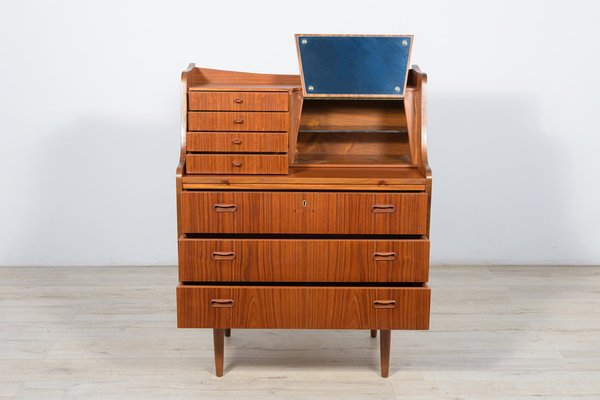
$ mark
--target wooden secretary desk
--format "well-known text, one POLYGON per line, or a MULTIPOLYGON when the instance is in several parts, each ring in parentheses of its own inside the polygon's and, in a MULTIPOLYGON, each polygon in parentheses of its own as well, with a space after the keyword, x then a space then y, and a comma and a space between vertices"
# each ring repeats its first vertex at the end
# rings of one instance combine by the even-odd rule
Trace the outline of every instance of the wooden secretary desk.
POLYGON ((369 330, 374 338, 380 329, 381 376, 389 376, 390 330, 421 330, 429 328, 430 296, 428 282, 431 177, 426 148, 426 75, 415 66, 408 70, 412 36, 296 35, 301 71, 300 75, 257 74, 198 68, 191 64, 182 75, 182 110, 181 157, 177 172, 177 196, 179 283, 177 290, 177 315, 179 328, 213 328, 216 376, 223 375, 224 336, 229 336, 232 329, 346 329, 369 330))

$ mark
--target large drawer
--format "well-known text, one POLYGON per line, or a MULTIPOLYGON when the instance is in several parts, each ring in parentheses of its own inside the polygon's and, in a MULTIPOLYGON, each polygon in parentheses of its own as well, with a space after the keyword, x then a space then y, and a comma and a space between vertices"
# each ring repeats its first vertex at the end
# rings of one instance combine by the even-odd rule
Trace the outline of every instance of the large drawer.
POLYGON ((188 132, 187 137, 187 151, 194 152, 215 152, 238 153, 249 152, 272 153, 286 153, 288 149, 288 137, 286 133, 238 132, 188 132))
POLYGON ((288 155, 271 155, 227 154, 186 154, 186 172, 190 174, 286 174, 288 171, 288 155))
POLYGON ((426 193, 362 193, 340 192, 331 193, 323 192, 200 192, 184 191, 181 195, 181 220, 183 233, 222 233, 291 234, 394 234, 419 235, 426 234, 427 226, 427 210, 428 198, 426 193))
POLYGON ((285 112, 188 112, 188 129, 191 131, 261 131, 284 132, 288 130, 289 122, 289 113, 285 112))
POLYGON ((189 110, 200 111, 206 110, 225 111, 247 110, 252 111, 288 111, 289 98, 287 92, 212 92, 190 92, 188 97, 189 101, 189 110))
POLYGON ((252 328, 275 329, 279 328, 298 329, 429 329, 430 291, 427 286, 411 287, 329 287, 293 286, 196 286, 180 285, 177 289, 178 328, 252 328))
POLYGON ((179 242, 179 281, 197 282, 201 281, 232 282, 427 282, 429 266, 429 239, 372 240, 316 239, 215 239, 181 238, 179 242))

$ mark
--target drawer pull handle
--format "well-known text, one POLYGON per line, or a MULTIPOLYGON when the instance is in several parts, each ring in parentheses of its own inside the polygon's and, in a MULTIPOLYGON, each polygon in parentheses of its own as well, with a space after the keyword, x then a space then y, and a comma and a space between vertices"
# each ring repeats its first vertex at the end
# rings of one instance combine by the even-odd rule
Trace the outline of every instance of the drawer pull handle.
POLYGON ((373 255, 373 259, 376 261, 391 261, 396 260, 397 256, 395 252, 374 252, 373 255))
POLYGON ((238 104, 244 103, 243 102, 244 100, 242 98, 236 97, 233 101, 238 104))
POLYGON ((235 120, 234 118, 234 123, 237 124, 242 124, 244 122, 243 118, 236 118, 235 120))
POLYGON ((214 251, 216 252, 212 252, 211 257, 214 260, 231 260, 235 259, 235 253, 233 252, 224 252, 214 251))
POLYGON ((238 145, 242 144, 242 141, 239 139, 237 138, 232 140, 232 144, 238 145))
POLYGON ((231 299, 214 299, 210 300, 210 306, 216 308, 229 308, 233 307, 234 303, 235 302, 231 299))
POLYGON ((375 300, 373 303, 374 308, 378 308, 391 309, 396 308, 396 301, 394 300, 375 300))
POLYGON ((375 213, 393 213, 395 209, 394 205, 376 204, 372 206, 372 212, 375 213))
POLYGON ((232 163, 233 167, 237 167, 238 168, 242 167, 242 162, 237 161, 233 161, 232 163))
POLYGON ((214 211, 219 212, 234 212, 237 210, 237 206, 233 204, 214 204, 213 207, 214 211))

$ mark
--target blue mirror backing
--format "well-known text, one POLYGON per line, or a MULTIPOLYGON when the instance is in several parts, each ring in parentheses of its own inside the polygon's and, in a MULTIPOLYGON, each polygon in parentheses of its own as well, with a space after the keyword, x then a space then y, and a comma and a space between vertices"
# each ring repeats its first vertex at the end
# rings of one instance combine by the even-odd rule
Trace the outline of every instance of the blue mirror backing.
POLYGON ((303 78, 304 90, 307 96, 315 95, 321 97, 350 96, 355 95, 359 96, 404 97, 407 73, 409 67, 412 36, 320 36, 302 35, 297 37, 300 61, 303 78))

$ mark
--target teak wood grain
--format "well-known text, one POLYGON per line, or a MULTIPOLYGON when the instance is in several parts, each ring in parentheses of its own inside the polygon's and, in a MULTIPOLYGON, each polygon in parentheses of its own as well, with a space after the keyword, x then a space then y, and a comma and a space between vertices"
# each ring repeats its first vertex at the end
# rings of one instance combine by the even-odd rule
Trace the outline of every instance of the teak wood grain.
POLYGON ((179 241, 179 277, 180 281, 197 282, 207 281, 220 282, 427 282, 429 266, 429 241, 425 239, 374 240, 312 239, 203 239, 182 237, 179 241))
POLYGON ((182 75, 182 115, 180 160, 176 174, 180 285, 177 290, 178 326, 214 328, 215 370, 218 377, 223 374, 224 336, 233 328, 360 329, 381 330, 381 372, 385 378, 389 371, 390 329, 428 329, 430 292, 425 283, 428 279, 431 176, 426 149, 427 77, 416 65, 408 72, 405 99, 304 99, 299 75, 259 74, 196 68, 192 63, 182 75), (277 234, 302 234, 296 238, 277 234))
POLYGON ((288 92, 244 92, 189 92, 189 111, 242 111, 246 110, 251 111, 288 111, 289 101, 289 97, 288 92))
POLYGON ((407 119, 403 100, 324 100, 304 99, 295 151, 292 158, 294 165, 301 165, 307 167, 321 166, 326 167, 353 166, 376 167, 391 165, 405 167, 414 167, 411 144, 408 135, 407 119))
POLYGON ((192 68, 190 72, 190 77, 189 90, 204 90, 211 87, 220 90, 219 88, 245 90, 266 90, 263 88, 268 88, 279 91, 283 88, 297 90, 301 90, 301 81, 299 75, 292 75, 270 74, 233 71, 222 70, 206 68, 195 68, 195 64, 191 64, 192 68))
POLYGON ((363 184, 359 185, 347 185, 341 184, 337 185, 327 184, 284 184, 273 183, 261 185, 254 184, 236 183, 222 181, 217 183, 195 183, 183 184, 184 190, 221 190, 225 189, 234 190, 254 190, 259 189, 273 191, 273 190, 294 191, 304 190, 309 191, 355 191, 359 192, 366 191, 372 191, 387 192, 392 191, 396 192, 409 191, 425 191, 426 185, 390 185, 386 184, 374 185, 363 184))
POLYGON ((300 165, 309 166, 317 165, 337 167, 341 164, 352 166, 363 165, 367 167, 376 165, 389 164, 403 167, 412 165, 407 133, 401 132, 371 132, 367 135, 362 132, 303 132, 298 135, 297 150, 295 162, 300 165))
POLYGON ((383 129, 406 130, 407 123, 402 100, 355 100, 351 101, 343 100, 324 100, 304 99, 300 123, 300 130, 308 130, 321 129, 336 130, 358 128, 362 130, 369 129, 375 130, 383 129))
POLYGON ((185 175, 182 179, 183 184, 220 184, 223 189, 231 185, 233 189, 235 184, 255 184, 257 189, 269 190, 272 185, 302 185, 306 186, 315 185, 330 186, 334 189, 340 185, 351 186, 358 190, 365 190, 364 185, 379 186, 384 189, 389 185, 423 185, 423 189, 406 189, 410 190, 423 190, 427 180, 417 168, 399 168, 391 167, 363 168, 343 166, 339 168, 291 166, 287 175, 255 175, 249 176, 207 175, 203 176, 195 175, 185 175))
POLYGON ((287 132, 289 125, 289 113, 285 112, 239 112, 235 111, 229 112, 198 112, 188 112, 188 129, 191 131, 253 131, 276 132, 287 132))
POLYGON ((216 328, 297 329, 429 329, 430 290, 427 286, 415 287, 381 287, 375 288, 363 287, 267 286, 195 286, 179 285, 177 289, 178 317, 178 328, 216 328))
POLYGON ((389 375, 390 348, 391 346, 391 330, 381 330, 380 335, 380 354, 381 376, 387 378, 389 375))
POLYGON ((188 132, 187 137, 187 148, 189 152, 226 152, 230 153, 247 152, 280 153, 286 153, 288 149, 288 137, 286 133, 239 132, 188 132))
POLYGON ((184 233, 215 233, 328 234, 424 234, 426 230, 427 214, 427 193, 359 193, 337 192, 332 193, 318 192, 183 192, 181 198, 182 224, 184 233))
POLYGON ((429 235, 431 216, 432 172, 428 161, 427 142, 427 112, 428 108, 426 87, 428 79, 426 74, 422 72, 418 66, 414 65, 409 72, 408 79, 408 86, 411 90, 413 95, 412 101, 406 103, 407 107, 411 106, 412 116, 412 122, 408 127, 412 126, 414 139, 415 153, 418 154, 418 167, 427 180, 426 186, 429 197, 427 224, 427 232, 429 235))
POLYGON ((181 117, 180 138, 181 143, 180 148, 180 159, 175 171, 176 177, 176 192, 177 214, 177 235, 180 236, 182 232, 181 227, 180 197, 183 190, 183 178, 185 170, 185 159, 187 152, 186 140, 187 126, 188 98, 187 94, 191 77, 197 70, 193 63, 188 65, 187 69, 181 73, 181 102, 180 113, 181 117))
POLYGON ((256 174, 260 173, 279 174, 285 174, 288 170, 288 159, 287 155, 273 155, 275 154, 263 155, 235 154, 188 154, 186 158, 187 172, 191 174, 201 173, 204 174, 256 174))
POLYGON ((224 354, 224 343, 225 329, 213 329, 213 344, 214 348, 215 368, 215 376, 219 377, 223 376, 224 354))
POLYGON ((290 128, 288 132, 288 136, 289 142, 288 150, 290 157, 290 164, 294 164, 295 157, 300 123, 303 104, 303 98, 301 90, 296 90, 291 93, 290 100, 290 128))

